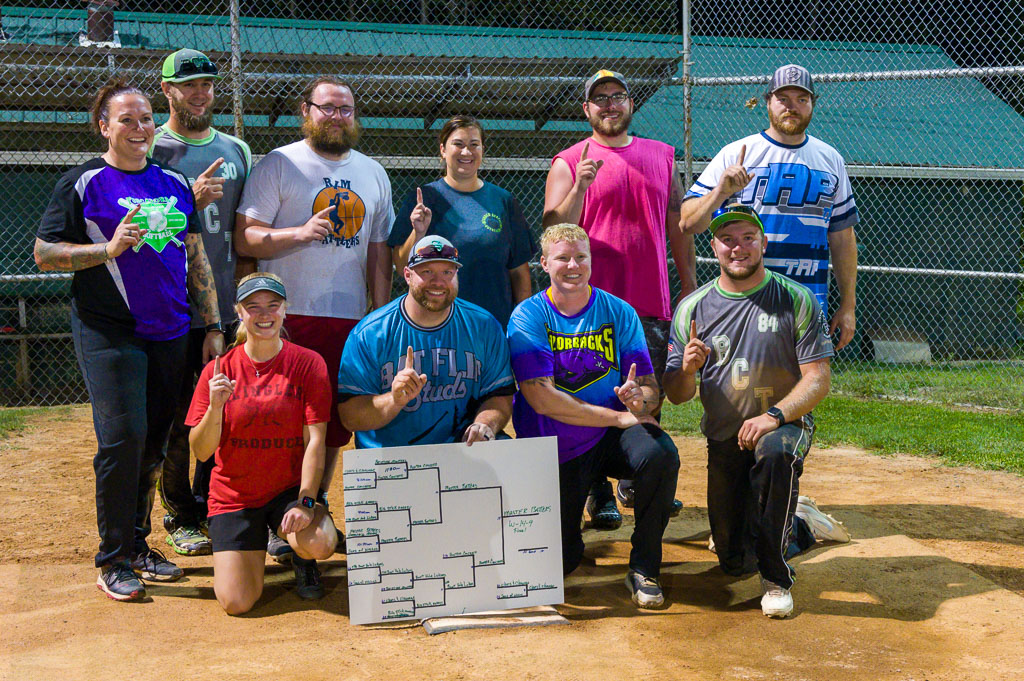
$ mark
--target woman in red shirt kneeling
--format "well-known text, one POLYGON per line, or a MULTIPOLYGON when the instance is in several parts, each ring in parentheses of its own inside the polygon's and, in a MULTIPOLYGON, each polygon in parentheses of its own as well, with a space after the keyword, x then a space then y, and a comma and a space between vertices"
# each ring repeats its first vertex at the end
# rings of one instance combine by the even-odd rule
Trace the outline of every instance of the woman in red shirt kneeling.
POLYGON ((262 594, 268 527, 290 543, 295 553, 296 594, 307 600, 325 595, 316 563, 333 555, 338 535, 330 514, 317 497, 324 466, 326 425, 330 415, 331 398, 326 366, 319 354, 281 339, 281 328, 285 317, 286 293, 282 280, 273 274, 257 273, 245 277, 237 288, 236 307, 241 322, 234 347, 203 369, 185 424, 192 426, 190 441, 193 454, 202 461, 215 456, 209 491, 209 531, 213 546, 214 590, 218 601, 228 614, 235 615, 249 611, 262 594))

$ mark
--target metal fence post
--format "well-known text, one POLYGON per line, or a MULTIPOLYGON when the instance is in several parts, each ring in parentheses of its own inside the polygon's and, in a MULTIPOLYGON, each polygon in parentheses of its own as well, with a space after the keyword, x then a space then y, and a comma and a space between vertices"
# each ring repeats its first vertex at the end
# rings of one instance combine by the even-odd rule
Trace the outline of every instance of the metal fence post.
POLYGON ((693 183, 692 109, 691 58, 691 0, 682 0, 681 26, 683 43, 682 54, 682 65, 684 124, 684 189, 688 189, 693 183))
POLYGON ((229 0, 231 55, 231 63, 230 67, 233 85, 232 97, 234 120, 234 135, 239 138, 243 138, 244 127, 242 96, 240 18, 239 0, 229 0))

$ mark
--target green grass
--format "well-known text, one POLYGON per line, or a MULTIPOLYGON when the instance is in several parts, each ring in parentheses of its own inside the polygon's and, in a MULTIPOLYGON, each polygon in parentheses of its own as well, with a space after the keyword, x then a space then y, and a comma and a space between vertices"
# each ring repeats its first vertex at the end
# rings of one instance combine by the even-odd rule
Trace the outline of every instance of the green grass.
MULTIPOLYGON (((817 427, 814 443, 820 446, 841 445, 855 446, 881 454, 901 453, 939 458, 949 465, 967 465, 980 468, 1005 470, 1024 475, 1024 415, 1018 414, 967 411, 922 404, 859 399, 831 394, 815 411, 817 427)), ((702 408, 697 399, 683 405, 668 405, 664 410, 663 422, 667 429, 684 435, 701 436, 699 425, 702 408)))
POLYGON ((954 362, 923 365, 898 365, 851 361, 841 361, 833 364, 832 389, 834 393, 867 398, 902 396, 931 403, 950 406, 963 404, 1024 411, 1024 362, 954 362))
POLYGON ((27 428, 27 418, 34 415, 45 414, 54 419, 64 420, 70 416, 70 407, 66 406, 54 407, 0 408, 0 441, 27 428))

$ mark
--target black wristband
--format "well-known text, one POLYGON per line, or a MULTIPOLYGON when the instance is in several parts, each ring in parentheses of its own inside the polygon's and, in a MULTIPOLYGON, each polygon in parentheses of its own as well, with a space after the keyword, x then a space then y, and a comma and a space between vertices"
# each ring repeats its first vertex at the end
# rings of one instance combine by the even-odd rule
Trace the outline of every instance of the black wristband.
POLYGON ((205 330, 208 333, 212 331, 217 331, 223 333, 223 327, 220 321, 214 323, 206 325, 205 330))
POLYGON ((776 419, 779 427, 783 426, 787 423, 785 416, 781 410, 778 407, 774 406, 769 408, 766 412, 766 414, 776 419))

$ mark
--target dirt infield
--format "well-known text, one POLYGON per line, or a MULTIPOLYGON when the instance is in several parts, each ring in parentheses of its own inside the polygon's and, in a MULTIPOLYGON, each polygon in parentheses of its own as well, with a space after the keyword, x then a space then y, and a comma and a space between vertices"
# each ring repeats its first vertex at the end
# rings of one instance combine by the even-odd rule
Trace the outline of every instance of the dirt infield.
MULTIPOLYGON (((850 544, 818 547, 796 559, 795 617, 772 622, 760 614, 757 578, 738 580, 723 575, 706 547, 704 443, 694 439, 678 439, 682 461, 678 495, 687 506, 667 530, 663 581, 670 608, 642 614, 633 607, 622 583, 628 551, 629 522, 613 534, 588 531, 585 564, 566 581, 566 604, 558 607, 570 626, 456 632, 431 637, 415 624, 383 629, 348 625, 344 559, 325 562, 326 599, 310 604, 291 594, 291 570, 270 566, 264 596, 251 614, 240 618, 226 617, 213 598, 211 558, 180 559, 187 577, 174 585, 150 585, 151 602, 119 605, 103 597, 94 586, 95 517, 91 463, 94 446, 89 407, 75 407, 66 418, 32 417, 30 428, 0 445, 0 679, 97 679, 109 677, 175 679, 527 679, 809 679, 995 680, 1023 678, 1024 658, 1024 479, 1008 474, 942 467, 929 460, 906 457, 882 458, 851 449, 811 450, 801 491, 817 498, 820 506, 845 521, 855 538, 850 544)), ((165 547, 157 511, 152 545, 165 547)))

